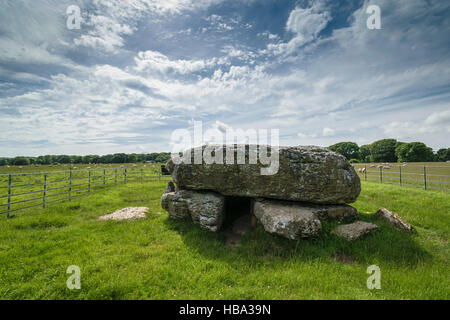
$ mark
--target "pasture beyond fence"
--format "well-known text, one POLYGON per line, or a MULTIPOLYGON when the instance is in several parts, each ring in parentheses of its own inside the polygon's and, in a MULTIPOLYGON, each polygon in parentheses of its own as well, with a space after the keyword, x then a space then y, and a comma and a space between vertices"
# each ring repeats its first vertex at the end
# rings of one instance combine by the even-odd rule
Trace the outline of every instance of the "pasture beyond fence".
POLYGON ((70 201, 74 198, 89 194, 100 188, 104 188, 111 185, 124 184, 128 182, 145 182, 163 180, 161 179, 169 180, 170 176, 162 175, 160 167, 133 167, 129 168, 123 167, 118 168, 107 168, 55 171, 28 173, 0 174, 0 216, 5 214, 8 219, 13 212, 30 208, 37 207, 46 208, 49 204, 66 201, 70 201))
POLYGON ((450 191, 450 164, 445 163, 436 165, 422 164, 397 163, 393 164, 359 164, 357 163, 353 165, 361 180, 368 181, 376 181, 382 183, 397 184, 401 186, 421 187, 426 190, 430 189, 442 191, 450 191))

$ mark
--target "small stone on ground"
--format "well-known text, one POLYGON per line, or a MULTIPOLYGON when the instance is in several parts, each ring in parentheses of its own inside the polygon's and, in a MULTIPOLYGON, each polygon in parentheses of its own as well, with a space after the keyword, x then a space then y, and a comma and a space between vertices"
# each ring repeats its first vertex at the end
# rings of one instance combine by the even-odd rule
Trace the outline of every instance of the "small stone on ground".
POLYGON ((411 224, 410 224, 401 218, 401 217, 394 213, 384 208, 380 208, 375 214, 376 217, 389 223, 396 228, 399 229, 409 232, 413 232, 415 230, 414 229, 411 224))
POLYGON ((146 217, 146 213, 149 209, 146 207, 128 207, 130 208, 126 208, 118 210, 110 214, 104 215, 99 218, 99 220, 126 220, 145 219, 146 217))
POLYGON ((358 239, 367 234, 370 233, 378 228, 377 225, 374 224, 361 221, 359 221, 349 224, 341 225, 336 228, 331 233, 344 238, 348 240, 353 240, 358 239))

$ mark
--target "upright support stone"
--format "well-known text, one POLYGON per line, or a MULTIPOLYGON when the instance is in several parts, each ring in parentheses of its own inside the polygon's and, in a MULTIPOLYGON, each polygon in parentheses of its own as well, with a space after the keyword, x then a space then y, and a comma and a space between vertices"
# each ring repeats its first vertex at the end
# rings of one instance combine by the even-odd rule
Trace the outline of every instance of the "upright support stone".
POLYGON ((295 203, 289 202, 278 201, 258 199, 253 203, 253 212, 256 217, 262 224, 264 228, 267 232, 277 234, 292 240, 296 240, 302 238, 318 237, 322 228, 319 218, 310 210, 304 209, 306 208, 295 203))
POLYGON ((215 232, 219 231, 224 220, 225 206, 225 197, 219 194, 212 192, 201 192, 186 190, 181 190, 177 192, 166 193, 162 196, 161 205, 165 210, 169 212, 169 216, 174 219, 190 217, 194 223, 198 224, 202 227, 211 231, 215 232))

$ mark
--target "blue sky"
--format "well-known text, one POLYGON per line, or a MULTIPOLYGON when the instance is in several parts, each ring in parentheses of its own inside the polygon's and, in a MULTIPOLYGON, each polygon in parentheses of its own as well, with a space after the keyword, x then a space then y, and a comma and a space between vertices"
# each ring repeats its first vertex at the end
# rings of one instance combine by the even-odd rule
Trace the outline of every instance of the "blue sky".
POLYGON ((354 141, 361 145, 383 138, 396 138, 403 141, 423 141, 435 149, 450 146, 450 1, 388 0, 354 1, 221 0, 124 0, 120 1, 42 0, 0 0, 0 156, 56 154, 93 154, 170 151, 170 136, 175 129, 190 128, 194 121, 203 121, 204 128, 226 126, 245 129, 279 129, 281 145, 316 145, 327 146, 340 141, 354 141), (368 30, 366 8, 371 4, 380 6, 382 29, 368 30), (80 30, 68 30, 66 9, 76 4, 81 10, 82 21, 80 30))

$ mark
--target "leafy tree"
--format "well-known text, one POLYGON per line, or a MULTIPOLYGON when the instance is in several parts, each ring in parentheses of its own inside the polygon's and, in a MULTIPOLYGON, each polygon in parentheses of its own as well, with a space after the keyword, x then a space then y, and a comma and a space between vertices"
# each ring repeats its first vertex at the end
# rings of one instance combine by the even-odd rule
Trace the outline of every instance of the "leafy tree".
POLYGON ((370 154, 370 145, 363 145, 359 147, 360 160, 363 162, 368 162, 372 161, 370 159, 371 152, 370 154))
POLYGON ((137 159, 137 155, 135 154, 129 154, 127 157, 127 162, 132 163, 136 163, 138 158, 137 159))
POLYGON ((88 164, 93 163, 93 157, 95 156, 89 155, 85 155, 87 156, 83 156, 82 159, 82 163, 84 164, 88 164))
POLYGON ((433 150, 425 145, 424 143, 418 142, 413 142, 411 143, 405 143, 399 144, 396 150, 396 154, 400 162, 424 162, 433 161, 434 157, 433 150))
POLYGON ((70 156, 71 160, 71 163, 76 164, 81 164, 82 162, 83 157, 81 156, 70 156))
POLYGON ((436 161, 444 162, 449 161, 450 161, 450 148, 444 149, 446 148, 441 148, 443 149, 439 149, 436 154, 436 161))
POLYGON ((341 142, 339 143, 338 143, 328 147, 328 149, 338 153, 344 156, 349 160, 351 159, 355 159, 359 158, 359 148, 357 144, 353 142, 341 142))
POLYGON ((170 159, 171 155, 170 153, 165 153, 163 152, 158 155, 154 161, 158 163, 165 163, 170 159))
POLYGON ((100 156, 96 155, 92 155, 91 158, 92 156, 91 161, 92 159, 91 163, 97 164, 100 163, 100 156))
MULTIPOLYGON (((124 153, 119 153, 112 155, 111 158, 108 163, 126 163, 128 158, 126 154, 124 153)), ((108 156, 110 155, 105 156, 108 157, 108 156)))
POLYGON ((53 156, 49 155, 44 155, 46 156, 41 156, 37 157, 36 163, 43 165, 48 165, 53 163, 53 156))
POLYGON ((370 145, 370 151, 371 155, 370 157, 372 162, 397 162, 397 157, 395 152, 397 145, 397 140, 393 139, 383 139, 375 142, 370 145))
POLYGON ((11 160, 11 164, 16 166, 29 165, 30 163, 29 158, 21 156, 17 156, 19 157, 16 157, 11 160))
POLYGON ((57 160, 52 163, 58 162, 56 163, 67 164, 71 163, 71 159, 70 156, 66 155, 60 155, 55 157, 57 158, 53 160, 57 160))
MULTIPOLYGON (((108 154, 109 155, 104 155, 99 157, 98 162, 99 163, 105 164, 114 163, 125 163, 123 162, 114 162, 114 155, 108 154)), ((125 156, 126 158, 126 155, 125 156)))
POLYGON ((8 165, 8 159, 4 158, 1 158, 0 161, 0 166, 4 166, 8 165))
POLYGON ((159 153, 150 153, 152 154, 147 154, 146 157, 146 161, 156 161, 156 159, 159 155, 159 153))

